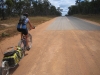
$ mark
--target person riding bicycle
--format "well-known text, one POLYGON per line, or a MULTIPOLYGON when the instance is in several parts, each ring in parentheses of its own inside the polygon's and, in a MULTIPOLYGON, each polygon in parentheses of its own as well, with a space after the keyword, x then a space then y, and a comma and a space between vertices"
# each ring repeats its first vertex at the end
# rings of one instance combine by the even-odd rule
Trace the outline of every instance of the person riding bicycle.
POLYGON ((22 36, 24 34, 26 38, 25 41, 26 39, 27 50, 30 50, 30 48, 28 44, 28 38, 27 40, 28 36, 27 24, 29 24, 30 28, 33 29, 34 29, 32 26, 30 21, 28 17, 28 13, 24 13, 20 18, 19 22, 17 26, 17 29, 20 33, 21 31, 21 39, 23 39, 22 36))

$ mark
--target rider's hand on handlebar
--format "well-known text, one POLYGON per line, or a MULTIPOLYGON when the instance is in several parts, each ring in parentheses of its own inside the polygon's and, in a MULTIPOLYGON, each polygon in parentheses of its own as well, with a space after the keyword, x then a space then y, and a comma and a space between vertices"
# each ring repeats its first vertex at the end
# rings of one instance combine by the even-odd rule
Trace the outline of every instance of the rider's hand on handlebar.
POLYGON ((33 26, 29 28, 30 29, 28 30, 35 29, 35 26, 33 26))
POLYGON ((35 29, 35 26, 33 26, 32 29, 35 29))

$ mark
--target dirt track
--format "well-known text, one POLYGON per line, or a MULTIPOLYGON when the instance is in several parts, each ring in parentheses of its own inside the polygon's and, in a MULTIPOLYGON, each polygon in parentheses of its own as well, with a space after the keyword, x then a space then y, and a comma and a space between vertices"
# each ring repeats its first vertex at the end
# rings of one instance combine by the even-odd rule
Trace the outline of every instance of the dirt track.
MULTIPOLYGON (((47 26, 48 27, 50 23, 51 23, 56 19, 52 19, 54 20, 51 20, 38 26, 35 30, 31 30, 30 33, 32 34, 33 38, 33 45, 30 51, 26 53, 26 56, 20 61, 19 66, 18 66, 15 68, 10 70, 10 74, 13 75, 100 75, 100 39, 100 31, 95 31, 77 30, 47 30, 47 26)), ((5 51, 7 47, 12 46, 16 46, 18 42, 19 38, 20 40, 20 35, 19 35, 12 37, 5 40, 1 42, 0 43, 0 50, 5 51)), ((0 52, 0 60, 1 60, 3 56, 2 57, 2 52, 0 52)))

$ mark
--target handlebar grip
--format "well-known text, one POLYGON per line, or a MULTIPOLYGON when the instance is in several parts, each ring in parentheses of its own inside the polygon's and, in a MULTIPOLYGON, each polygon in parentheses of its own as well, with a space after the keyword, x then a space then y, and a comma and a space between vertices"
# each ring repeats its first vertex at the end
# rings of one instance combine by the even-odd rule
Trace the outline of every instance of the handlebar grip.
POLYGON ((35 29, 35 26, 32 28, 35 29))

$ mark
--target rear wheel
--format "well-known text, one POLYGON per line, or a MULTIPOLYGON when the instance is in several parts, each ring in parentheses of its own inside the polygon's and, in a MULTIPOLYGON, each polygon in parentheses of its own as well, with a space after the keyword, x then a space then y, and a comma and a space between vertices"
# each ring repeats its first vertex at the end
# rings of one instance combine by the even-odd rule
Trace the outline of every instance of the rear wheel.
POLYGON ((2 75, 2 67, 0 67, 0 75, 2 75))
POLYGON ((25 55, 25 45, 24 41, 26 40, 20 40, 18 44, 18 48, 19 46, 22 50, 22 57, 26 56, 25 55))
POLYGON ((1 75, 9 75, 9 66, 7 61, 3 61, 2 64, 1 73, 2 71, 1 75))

